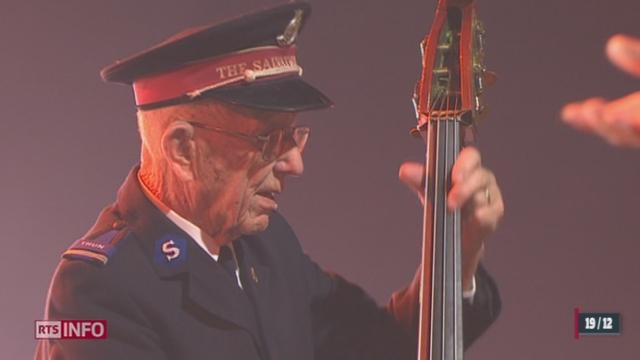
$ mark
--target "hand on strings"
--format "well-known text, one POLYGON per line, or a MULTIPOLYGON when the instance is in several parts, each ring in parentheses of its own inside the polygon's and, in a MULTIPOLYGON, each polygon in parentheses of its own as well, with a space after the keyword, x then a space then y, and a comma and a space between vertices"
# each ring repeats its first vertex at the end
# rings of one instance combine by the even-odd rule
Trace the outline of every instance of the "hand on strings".
MULTIPOLYGON (((461 209, 463 218, 462 225, 463 257, 462 261, 463 271, 463 289, 470 289, 472 280, 478 265, 484 253, 484 245, 488 236, 495 231, 504 213, 504 205, 501 192, 493 173, 482 166, 480 153, 476 148, 468 147, 461 151, 452 169, 452 186, 448 193, 447 202, 450 210, 461 209)), ((405 162, 400 166, 399 179, 418 195, 424 206, 424 193, 425 171, 423 165, 415 162, 405 162)))
MULTIPOLYGON (((567 123, 579 129, 599 135, 612 145, 631 147, 640 147, 640 90, 619 99, 611 101, 596 97, 565 105, 562 111, 562 119, 567 123)), ((606 52, 609 60, 619 68, 635 76, 640 78, 640 39, 622 35, 616 35, 609 40, 606 47, 606 52)))

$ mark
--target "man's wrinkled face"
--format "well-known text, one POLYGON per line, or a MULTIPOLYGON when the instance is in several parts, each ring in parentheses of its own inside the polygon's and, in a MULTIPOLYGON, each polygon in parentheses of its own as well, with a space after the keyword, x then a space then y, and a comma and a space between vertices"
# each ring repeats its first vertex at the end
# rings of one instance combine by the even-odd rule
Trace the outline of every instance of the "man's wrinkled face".
MULTIPOLYGON (((262 147, 246 139, 205 129, 196 129, 196 137, 200 151, 197 155, 198 161, 196 180, 199 184, 202 211, 208 214, 208 222, 212 228, 207 230, 214 234, 218 231, 228 231, 233 238, 266 230, 269 223, 269 214, 277 208, 277 195, 283 190, 284 178, 288 175, 302 175, 303 165, 300 152, 291 140, 283 153, 273 161, 267 161, 263 158, 262 147)), ((218 117, 214 123, 208 123, 203 118, 198 120, 232 132, 250 135, 266 135, 274 130, 293 126, 295 121, 295 113, 257 111, 244 108, 225 106, 223 119, 218 117)))

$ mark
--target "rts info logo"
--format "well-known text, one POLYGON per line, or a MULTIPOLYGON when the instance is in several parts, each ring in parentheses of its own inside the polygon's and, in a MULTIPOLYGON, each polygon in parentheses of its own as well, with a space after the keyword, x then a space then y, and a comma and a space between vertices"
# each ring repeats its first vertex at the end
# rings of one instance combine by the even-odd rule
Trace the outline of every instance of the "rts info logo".
POLYGON ((107 339, 107 320, 71 320, 49 321, 41 320, 43 321, 35 321, 35 339, 107 339))

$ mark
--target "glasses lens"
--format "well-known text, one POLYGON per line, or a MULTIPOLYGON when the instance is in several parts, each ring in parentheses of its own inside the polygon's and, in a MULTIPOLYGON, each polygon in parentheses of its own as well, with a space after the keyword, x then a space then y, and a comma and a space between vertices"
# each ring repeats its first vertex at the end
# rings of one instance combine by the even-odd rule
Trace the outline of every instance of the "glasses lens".
POLYGON ((263 156, 266 161, 273 161, 294 146, 298 147, 299 151, 302 153, 307 143, 310 131, 309 127, 299 127, 295 128, 286 128, 277 130, 268 135, 268 138, 263 149, 263 156))
POLYGON ((263 152, 263 158, 268 161, 272 161, 276 159, 280 154, 283 141, 282 140, 284 136, 284 129, 280 129, 272 132, 268 135, 267 140, 264 145, 263 152))
POLYGON ((299 127, 293 129, 293 141, 294 139, 296 145, 301 153, 303 152, 308 140, 310 132, 310 128, 306 127, 299 127))

